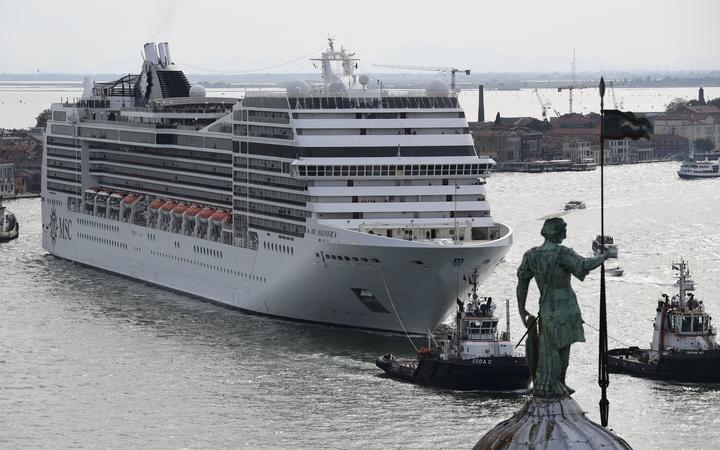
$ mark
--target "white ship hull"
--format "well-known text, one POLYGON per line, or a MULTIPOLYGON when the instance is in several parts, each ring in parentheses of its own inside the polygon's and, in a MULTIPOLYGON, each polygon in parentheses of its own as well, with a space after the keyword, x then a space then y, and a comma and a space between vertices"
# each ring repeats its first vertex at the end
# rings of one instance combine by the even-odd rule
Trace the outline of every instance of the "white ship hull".
POLYGON ((424 333, 435 328, 454 307, 456 298, 464 298, 469 286, 462 278, 477 267, 480 283, 485 280, 508 251, 512 240, 512 231, 500 224, 502 238, 476 244, 442 245, 381 237, 309 223, 315 234, 289 242, 263 232, 257 251, 69 211, 63 205, 66 201, 63 195, 53 193, 43 199, 43 247, 56 256, 251 312, 289 319, 394 332, 424 333), (372 293, 379 306, 362 301, 356 293, 361 290, 372 293), (334 259, 329 255, 348 257, 351 261, 334 259))

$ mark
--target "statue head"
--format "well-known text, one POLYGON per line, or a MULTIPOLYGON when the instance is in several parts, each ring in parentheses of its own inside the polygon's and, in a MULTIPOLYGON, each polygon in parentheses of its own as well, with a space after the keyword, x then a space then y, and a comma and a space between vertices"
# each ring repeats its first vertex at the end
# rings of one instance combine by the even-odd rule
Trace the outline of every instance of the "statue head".
POLYGON ((566 229, 567 225, 565 221, 561 218, 552 218, 545 221, 541 231, 541 235, 546 239, 558 244, 564 240, 566 236, 566 229))

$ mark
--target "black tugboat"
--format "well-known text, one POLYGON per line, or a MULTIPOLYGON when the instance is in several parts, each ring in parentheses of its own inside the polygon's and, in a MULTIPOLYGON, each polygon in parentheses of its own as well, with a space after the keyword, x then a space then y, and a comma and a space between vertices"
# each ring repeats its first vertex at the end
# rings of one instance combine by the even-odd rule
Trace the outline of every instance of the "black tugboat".
POLYGON ((641 349, 637 347, 614 349, 608 352, 610 371, 617 373, 625 373, 641 377, 684 382, 704 382, 715 383, 720 382, 720 348, 715 340, 716 332, 711 323, 711 316, 705 312, 703 302, 696 299, 693 293, 694 284, 685 261, 671 265, 673 269, 679 272, 677 284, 679 293, 671 298, 665 293, 658 302, 654 324, 653 338, 650 349, 641 349))
POLYGON ((510 341, 509 322, 507 330, 498 336, 498 318, 494 316, 495 305, 490 297, 478 297, 477 292, 477 273, 473 273, 470 282, 473 286, 470 302, 464 303, 458 299, 458 307, 456 317, 456 328, 447 339, 436 339, 432 335, 428 336, 428 347, 419 349, 416 359, 399 359, 390 354, 376 358, 376 365, 391 377, 422 385, 461 390, 492 390, 507 391, 528 389, 531 380, 528 365, 524 356, 514 356, 514 344, 510 341))
POLYGON ((10 241, 17 238, 19 235, 19 225, 14 215, 5 208, 2 204, 2 198, 0 195, 0 243, 10 241))

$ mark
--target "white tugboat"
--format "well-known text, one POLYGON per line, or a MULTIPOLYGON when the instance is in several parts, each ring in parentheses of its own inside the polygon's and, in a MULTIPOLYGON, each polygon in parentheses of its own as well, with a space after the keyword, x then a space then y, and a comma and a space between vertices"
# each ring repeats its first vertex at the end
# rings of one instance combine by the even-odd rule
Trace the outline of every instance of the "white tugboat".
POLYGON ((481 297, 477 295, 478 273, 474 272, 469 281, 473 287, 467 304, 457 299, 456 328, 447 339, 436 340, 432 335, 428 334, 428 347, 418 349, 417 359, 399 359, 389 353, 376 359, 376 365, 392 377, 423 385, 463 390, 500 390, 505 391, 527 389, 531 380, 527 361, 524 356, 515 356, 514 346, 510 339, 509 324, 509 303, 506 303, 506 330, 498 335, 498 319, 494 314, 496 307, 491 297, 481 297))
POLYGON ((650 349, 635 347, 609 350, 609 368, 614 372, 630 374, 643 377, 689 382, 720 382, 720 349, 715 339, 716 331, 712 324, 712 318, 705 310, 703 302, 697 299, 692 292, 695 286, 685 260, 672 265, 673 270, 678 271, 678 294, 671 297, 665 293, 658 302, 653 329, 653 338, 650 349))
POLYGON ((0 243, 10 241, 17 238, 19 235, 19 225, 14 215, 2 205, 2 198, 0 195, 0 243))

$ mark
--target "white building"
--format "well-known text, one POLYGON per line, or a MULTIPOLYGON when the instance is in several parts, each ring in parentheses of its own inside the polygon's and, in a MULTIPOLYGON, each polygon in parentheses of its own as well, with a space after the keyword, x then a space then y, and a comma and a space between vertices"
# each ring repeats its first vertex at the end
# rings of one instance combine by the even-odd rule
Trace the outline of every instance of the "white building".
POLYGON ((13 163, 0 163, 0 196, 15 196, 15 167, 13 163))
POLYGON ((681 110, 661 117, 654 120, 654 133, 659 134, 669 134, 676 135, 688 138, 689 142, 690 152, 695 152, 695 139, 708 139, 713 142, 716 150, 720 148, 720 109, 714 106, 702 105, 704 106, 686 106, 681 110))

